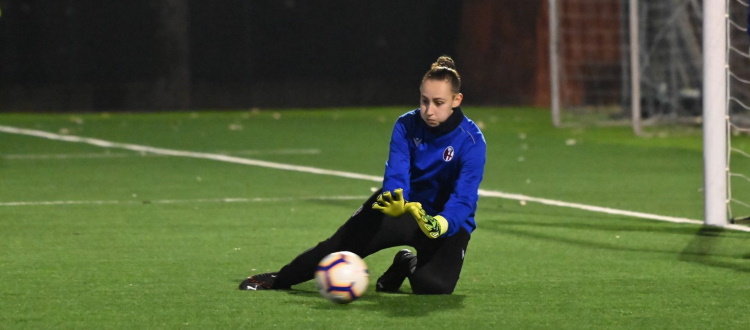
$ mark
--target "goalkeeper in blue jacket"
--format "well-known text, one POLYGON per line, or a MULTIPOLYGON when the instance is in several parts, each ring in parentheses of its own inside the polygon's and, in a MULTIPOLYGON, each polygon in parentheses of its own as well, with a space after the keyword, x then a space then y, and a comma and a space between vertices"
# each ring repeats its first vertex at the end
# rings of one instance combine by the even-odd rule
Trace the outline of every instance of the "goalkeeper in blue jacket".
POLYGON ((397 253, 392 264, 376 281, 376 290, 380 292, 398 292, 405 279, 409 279, 413 293, 421 294, 451 294, 457 284, 472 231, 476 228, 474 216, 477 206, 479 185, 483 177, 487 143, 476 124, 465 116, 460 107, 463 97, 460 91, 461 80, 451 57, 441 56, 423 77, 420 89, 421 99, 420 108, 406 113, 399 117, 393 130, 382 189, 371 196, 332 236, 301 254, 277 272, 254 275, 241 282, 239 289, 244 290, 287 289, 296 284, 313 279, 318 262, 328 254, 339 251, 350 251, 364 258, 383 249, 404 245, 413 247, 415 251, 404 249, 397 253))

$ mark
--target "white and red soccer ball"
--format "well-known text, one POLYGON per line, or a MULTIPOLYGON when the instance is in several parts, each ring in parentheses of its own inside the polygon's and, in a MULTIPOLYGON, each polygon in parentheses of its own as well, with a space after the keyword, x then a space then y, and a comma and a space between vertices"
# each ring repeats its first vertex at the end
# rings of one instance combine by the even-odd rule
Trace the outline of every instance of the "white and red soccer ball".
POLYGON ((349 303, 359 298, 366 292, 369 282, 369 274, 367 266, 363 260, 357 255, 351 252, 345 251, 331 253, 321 260, 318 265, 315 275, 316 284, 319 291, 322 296, 333 302, 341 304, 349 303))

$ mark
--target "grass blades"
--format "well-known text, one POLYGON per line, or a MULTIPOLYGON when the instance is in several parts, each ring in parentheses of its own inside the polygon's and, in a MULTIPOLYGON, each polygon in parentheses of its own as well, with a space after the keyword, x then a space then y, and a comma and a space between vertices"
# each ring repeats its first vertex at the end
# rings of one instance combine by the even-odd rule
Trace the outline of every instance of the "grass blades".
MULTIPOLYGON (((204 160, 162 156, 0 133, 0 324, 8 328, 470 328, 543 328, 566 329, 597 328, 744 328, 750 320, 745 304, 750 294, 750 234, 684 224, 665 223, 494 198, 481 198, 477 221, 456 293, 450 296, 375 293, 373 282, 366 296, 349 305, 335 305, 320 297, 311 281, 285 292, 246 292, 237 290, 238 283, 249 274, 276 270, 300 252, 330 235, 369 195, 374 182, 204 160)), ((482 188, 663 215, 702 219, 702 159, 700 134, 670 129, 652 132, 651 137, 635 138, 627 127, 593 127, 551 128, 547 112, 537 109, 465 108, 466 114, 482 125, 488 144, 488 163, 482 188)), ((392 124, 404 108, 351 109, 135 114, 0 115, 0 124, 164 148, 214 153, 381 176, 392 124)), ((399 246, 366 258, 374 280, 386 269, 399 246)))

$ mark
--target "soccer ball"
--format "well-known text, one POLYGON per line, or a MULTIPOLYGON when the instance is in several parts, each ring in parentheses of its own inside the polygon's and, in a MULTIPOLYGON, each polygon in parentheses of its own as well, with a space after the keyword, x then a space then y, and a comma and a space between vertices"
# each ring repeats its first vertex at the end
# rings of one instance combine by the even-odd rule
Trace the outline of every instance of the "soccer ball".
POLYGON ((315 275, 316 284, 318 289, 322 296, 333 302, 341 304, 349 303, 361 297, 365 292, 369 283, 369 273, 365 262, 357 255, 351 252, 344 251, 329 254, 319 262, 315 275))

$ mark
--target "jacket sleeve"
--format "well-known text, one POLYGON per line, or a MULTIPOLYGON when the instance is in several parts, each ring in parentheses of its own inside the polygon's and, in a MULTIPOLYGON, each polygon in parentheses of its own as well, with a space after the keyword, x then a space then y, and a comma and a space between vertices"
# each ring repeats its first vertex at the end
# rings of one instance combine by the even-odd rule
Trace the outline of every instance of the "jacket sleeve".
POLYGON ((447 236, 451 236, 458 232, 464 222, 469 218, 474 216, 477 208, 479 184, 482 180, 486 158, 486 145, 484 141, 480 141, 467 150, 467 152, 461 159, 459 175, 455 183, 455 187, 454 191, 450 196, 443 210, 440 214, 448 221, 449 225, 447 236))
POLYGON ((389 156, 385 168, 385 172, 383 186, 383 191, 392 191, 398 188, 404 189, 404 198, 408 200, 408 194, 410 190, 410 153, 408 143, 406 136, 406 129, 403 120, 398 120, 395 125, 393 131, 390 144, 389 156))

